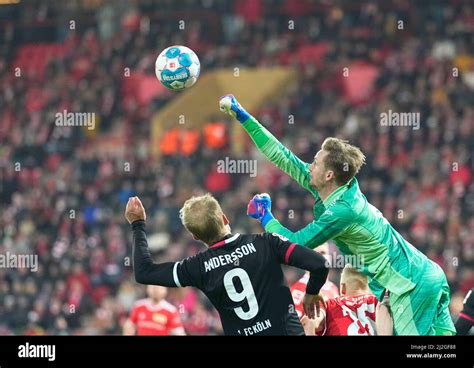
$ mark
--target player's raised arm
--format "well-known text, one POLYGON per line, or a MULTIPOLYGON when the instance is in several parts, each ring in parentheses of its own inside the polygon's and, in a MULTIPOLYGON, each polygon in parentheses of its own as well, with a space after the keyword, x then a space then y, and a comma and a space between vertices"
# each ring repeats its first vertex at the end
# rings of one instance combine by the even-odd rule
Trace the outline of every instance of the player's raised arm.
POLYGON ((132 223, 133 233, 133 268, 136 282, 148 285, 159 285, 169 287, 176 287, 178 286, 173 278, 173 270, 175 263, 169 262, 158 264, 154 263, 151 257, 146 238, 146 234, 145 221, 141 220, 137 220, 132 223))
POLYGON ((154 263, 149 250, 146 237, 146 229, 145 225, 146 215, 144 208, 137 196, 129 199, 126 207, 125 216, 128 221, 132 226, 133 232, 133 266, 135 278, 138 283, 150 285, 159 285, 167 287, 172 287, 195 286, 186 270, 187 264, 186 260, 179 262, 154 263))
POLYGON ((326 210, 318 219, 313 221, 299 231, 293 232, 285 227, 275 218, 271 212, 271 199, 267 193, 255 195, 248 204, 247 213, 248 216, 258 219, 267 232, 280 234, 291 241, 306 247, 314 248, 333 238, 353 223, 354 214, 350 206, 343 202, 335 203, 330 210, 326 210))
POLYGON ((261 153, 269 160, 291 177, 303 187, 309 191, 315 196, 317 196, 317 192, 314 188, 310 186, 310 177, 309 170, 310 164, 304 162, 300 159, 287 148, 240 105, 233 95, 226 95, 220 99, 219 105, 221 110, 237 119, 242 125, 249 135, 261 153))

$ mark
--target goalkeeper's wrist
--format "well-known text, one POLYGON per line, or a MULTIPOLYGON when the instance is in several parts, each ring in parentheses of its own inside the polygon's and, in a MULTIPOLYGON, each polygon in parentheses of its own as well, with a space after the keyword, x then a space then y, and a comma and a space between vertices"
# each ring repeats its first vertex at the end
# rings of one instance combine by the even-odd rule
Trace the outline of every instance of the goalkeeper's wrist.
POLYGON ((260 220, 263 227, 265 227, 268 223, 270 221, 273 219, 274 219, 274 217, 270 211, 265 211, 265 212, 264 216, 260 220))
POLYGON ((246 110, 242 109, 238 109, 237 111, 234 111, 236 115, 236 119, 242 124, 246 121, 251 117, 252 117, 246 110))

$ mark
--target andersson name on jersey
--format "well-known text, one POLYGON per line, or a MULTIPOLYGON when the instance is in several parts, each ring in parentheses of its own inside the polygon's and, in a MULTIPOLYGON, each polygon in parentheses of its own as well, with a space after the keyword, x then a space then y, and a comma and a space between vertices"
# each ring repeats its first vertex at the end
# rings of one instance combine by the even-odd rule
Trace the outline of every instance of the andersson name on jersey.
POLYGON ((252 253, 256 253, 256 249, 253 244, 254 243, 249 243, 235 249, 235 251, 229 254, 220 255, 215 257, 210 258, 209 260, 204 262, 205 270, 207 272, 217 268, 224 265, 232 263, 241 258, 252 253))

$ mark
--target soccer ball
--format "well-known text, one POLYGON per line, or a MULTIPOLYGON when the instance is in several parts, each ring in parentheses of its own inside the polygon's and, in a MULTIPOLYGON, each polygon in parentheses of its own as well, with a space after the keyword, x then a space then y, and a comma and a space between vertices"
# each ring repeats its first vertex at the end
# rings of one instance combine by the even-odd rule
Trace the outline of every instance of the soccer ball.
POLYGON ((156 60, 155 67, 155 72, 158 79, 163 85, 169 89, 177 91, 192 87, 196 82, 200 73, 200 62, 196 54, 190 49, 184 46, 175 45, 167 48, 160 53, 156 60))

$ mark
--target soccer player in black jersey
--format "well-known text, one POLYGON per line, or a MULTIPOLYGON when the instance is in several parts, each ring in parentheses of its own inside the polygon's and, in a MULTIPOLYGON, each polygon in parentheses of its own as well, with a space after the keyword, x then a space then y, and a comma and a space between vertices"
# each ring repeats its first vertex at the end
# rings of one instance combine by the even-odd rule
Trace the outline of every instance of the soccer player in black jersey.
POLYGON ((206 250, 179 262, 153 263, 148 247, 145 227, 146 213, 140 200, 136 197, 130 198, 127 204, 125 216, 133 229, 133 265, 135 278, 138 283, 177 287, 193 286, 203 291, 210 300, 218 312, 226 335, 304 335, 304 331, 297 315, 288 286, 281 268, 282 263, 310 271, 310 279, 307 285, 305 300, 305 306, 319 313, 319 303, 323 303, 318 291, 326 281, 328 272, 324 257, 308 248, 290 242, 280 236, 267 233, 258 235, 243 235, 231 232, 229 222, 216 199, 207 194, 186 201, 180 213, 183 224, 196 240, 200 240, 208 246, 206 250))

